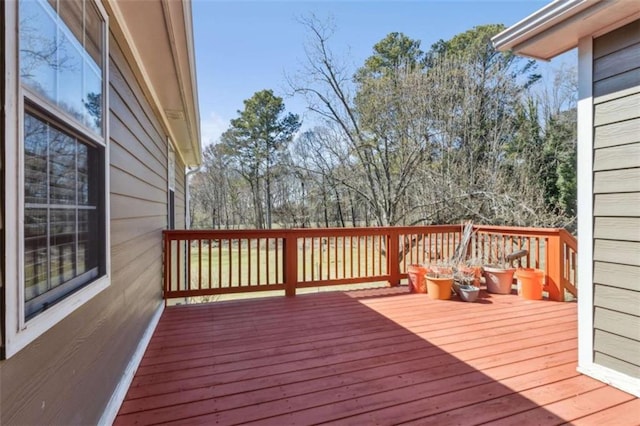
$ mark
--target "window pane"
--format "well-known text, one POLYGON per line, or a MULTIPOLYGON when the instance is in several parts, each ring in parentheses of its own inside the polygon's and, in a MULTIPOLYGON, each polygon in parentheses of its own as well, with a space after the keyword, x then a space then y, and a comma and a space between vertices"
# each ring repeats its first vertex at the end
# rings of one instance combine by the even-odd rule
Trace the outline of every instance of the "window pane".
POLYGON ((51 255, 51 282, 52 288, 69 280, 75 276, 75 238, 76 228, 75 219, 76 209, 52 209, 50 213, 50 245, 51 255))
POLYGON ((55 12, 48 3, 43 3, 36 1, 21 0, 19 10, 20 71, 22 81, 32 89, 52 101, 56 101, 56 71, 58 63, 58 48, 55 19, 55 12))
POLYGON ((79 43, 66 31, 59 30, 59 46, 60 58, 57 70, 57 105, 63 110, 79 121, 84 123, 84 109, 82 93, 83 57, 79 43))
POLYGON ((50 127, 49 163, 50 177, 50 204, 75 204, 76 188, 75 163, 76 147, 75 139, 50 127))
POLYGON ((37 296, 46 292, 48 288, 47 279, 48 275, 47 264, 48 266, 47 249, 47 209, 33 209, 25 208, 24 233, 24 251, 25 295, 26 302, 37 296))
POLYGON ((87 205, 89 202, 89 168, 88 147, 80 142, 77 146, 77 187, 78 205, 87 205))
POLYGON ((47 128, 46 124, 36 119, 29 115, 25 115, 24 125, 25 165, 25 203, 42 204, 47 203, 47 128))
POLYGON ((24 213, 25 308, 26 318, 31 317, 100 275, 103 258, 102 241, 99 221, 102 216, 100 190, 104 149, 87 144, 27 112, 25 116, 25 200, 24 213))
POLYGON ((85 62, 85 72, 84 76, 85 80, 85 84, 83 101, 85 112, 84 123, 98 133, 100 133, 102 129, 102 80, 99 72, 85 62))
POLYGON ((77 273, 78 275, 98 266, 98 261, 95 248, 100 244, 97 238, 97 214, 96 210, 81 210, 78 210, 78 258, 77 273))
POLYGON ((20 65, 22 82, 36 92, 40 94, 81 123, 100 134, 102 129, 103 36, 105 28, 104 22, 93 2, 80 0, 63 0, 53 4, 44 0, 20 0, 20 65))

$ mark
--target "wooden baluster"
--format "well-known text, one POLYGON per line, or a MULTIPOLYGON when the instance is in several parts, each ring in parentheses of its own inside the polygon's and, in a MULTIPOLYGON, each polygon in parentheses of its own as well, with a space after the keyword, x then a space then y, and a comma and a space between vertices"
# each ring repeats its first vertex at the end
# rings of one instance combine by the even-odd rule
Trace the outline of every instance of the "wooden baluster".
POLYGON ((252 240, 251 238, 247 238, 247 246, 248 244, 247 251, 247 286, 251 286, 252 285, 251 280, 251 257, 252 247, 251 249, 252 244, 252 240))
POLYGON ((238 264, 237 270, 238 274, 237 283, 238 287, 242 287, 243 286, 241 269, 242 262, 241 257, 242 259, 241 249, 242 251, 242 239, 238 237, 238 248, 237 252, 238 256, 237 260, 238 264))
POLYGON ((350 278, 354 278, 354 247, 353 240, 354 242, 354 237, 355 236, 351 235, 350 240, 350 278))
POLYGON ((278 238, 274 238, 275 247, 276 251, 275 255, 276 259, 275 264, 276 273, 276 277, 274 282, 277 284, 280 283, 279 279, 278 279, 280 274, 278 272, 280 268, 280 266, 278 260, 278 242, 281 240, 278 238))
POLYGON ((334 279, 338 279, 338 236, 335 236, 333 240, 334 240, 334 279))
POLYGON ((208 288, 211 289, 213 288, 212 277, 212 241, 210 238, 208 241, 208 288))
POLYGON ((342 244, 342 278, 346 278, 346 236, 342 236, 341 240, 342 244))
POLYGON ((185 266, 187 274, 187 276, 185 284, 185 290, 190 290, 191 288, 191 274, 192 264, 191 245, 192 241, 190 239, 188 240, 187 241, 187 250, 185 262, 185 266))
POLYGON ((222 268, 222 239, 218 239, 218 287, 221 288, 223 287, 222 268))
POLYGON ((265 253, 266 263, 266 285, 269 285, 270 281, 270 263, 269 259, 270 249, 270 244, 268 236, 266 239, 266 249, 265 253))
POLYGON ((302 280, 304 283, 307 279, 306 274, 306 243, 307 239, 304 237, 302 239, 302 280))
POLYGON ((358 235, 357 248, 357 258, 358 262, 357 265, 357 269, 358 277, 361 277, 361 238, 363 237, 359 236, 358 235))
POLYGON ((198 242, 198 289, 201 290, 202 288, 202 241, 199 237, 198 242))

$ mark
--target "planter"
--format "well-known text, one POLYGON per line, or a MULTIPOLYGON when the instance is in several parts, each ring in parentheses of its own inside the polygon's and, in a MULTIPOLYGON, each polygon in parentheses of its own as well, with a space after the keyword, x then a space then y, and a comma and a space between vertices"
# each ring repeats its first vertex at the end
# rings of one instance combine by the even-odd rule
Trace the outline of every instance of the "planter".
POLYGON ((521 268, 516 271, 516 277, 519 282, 519 295, 525 299, 532 300, 541 300, 543 287, 544 271, 530 268, 521 268))
POLYGON ((473 277, 473 285, 479 288, 481 280, 480 279, 482 275, 482 266, 468 266, 460 265, 457 270, 466 276, 473 277))
POLYGON ((420 265, 409 265, 407 272, 408 276, 409 286, 410 293, 427 293, 427 289, 425 279, 426 274, 429 270, 428 268, 420 265))
POLYGON ((426 278, 427 292, 430 298, 435 299, 446 300, 450 299, 453 282, 453 277, 440 278, 436 278, 427 276, 426 278))
POLYGON ((460 284, 454 283, 453 286, 454 290, 461 300, 468 302, 472 302, 476 301, 479 295, 480 288, 476 286, 467 284, 460 284))
POLYGON ((513 281, 513 277, 515 272, 515 268, 508 268, 508 269, 490 266, 484 266, 484 275, 488 292, 498 294, 510 294, 513 281))

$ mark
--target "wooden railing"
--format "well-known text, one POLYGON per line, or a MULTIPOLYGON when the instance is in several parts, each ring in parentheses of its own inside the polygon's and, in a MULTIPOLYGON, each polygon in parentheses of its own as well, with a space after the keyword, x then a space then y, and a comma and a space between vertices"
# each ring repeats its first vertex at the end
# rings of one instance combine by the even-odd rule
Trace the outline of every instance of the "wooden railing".
MULTIPOLYGON (((377 282, 385 281, 394 286, 407 276, 407 266, 417 263, 438 263, 451 259, 462 238, 462 227, 458 225, 439 226, 266 230, 176 230, 164 231, 164 293, 165 299, 269 290, 284 290, 286 295, 294 296, 297 288, 377 282)), ((480 263, 494 263, 504 255, 522 249, 528 250, 528 255, 520 260, 522 266, 543 269, 546 275, 545 289, 552 300, 564 300, 566 289, 576 297, 576 241, 566 230, 506 227, 475 226, 465 257, 480 263)))

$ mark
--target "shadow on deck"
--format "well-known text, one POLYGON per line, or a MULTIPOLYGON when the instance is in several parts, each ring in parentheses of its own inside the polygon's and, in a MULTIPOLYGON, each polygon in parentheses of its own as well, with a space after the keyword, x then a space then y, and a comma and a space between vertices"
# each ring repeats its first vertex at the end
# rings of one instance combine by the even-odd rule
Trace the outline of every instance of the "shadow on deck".
POLYGON ((639 399, 576 372, 577 348, 576 304, 544 301, 525 301, 514 295, 486 295, 479 303, 430 300, 426 295, 410 294, 402 288, 300 295, 294 298, 274 298, 232 301, 198 305, 169 307, 165 310, 118 415, 115 424, 269 424, 273 425, 333 423, 340 424, 479 424, 489 422, 504 424, 638 424, 639 399))

